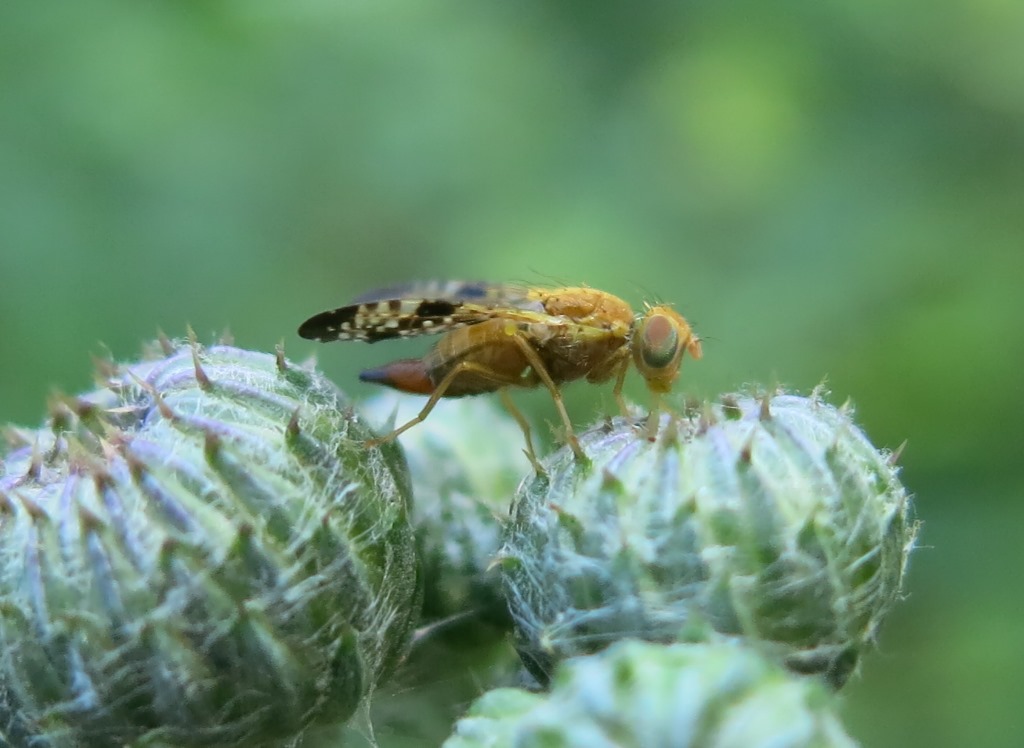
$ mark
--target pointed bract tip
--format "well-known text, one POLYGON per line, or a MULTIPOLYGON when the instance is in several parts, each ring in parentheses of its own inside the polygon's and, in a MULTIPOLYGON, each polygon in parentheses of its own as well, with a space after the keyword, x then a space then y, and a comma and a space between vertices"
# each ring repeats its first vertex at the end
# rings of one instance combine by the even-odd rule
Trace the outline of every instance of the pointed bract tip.
POLYGON ((109 463, 120 456, 120 445, 110 440, 104 439, 100 439, 99 444, 100 450, 107 463, 109 463))
POLYGON ((674 415, 670 415, 665 426, 661 432, 661 444, 664 446, 674 445, 678 442, 680 434, 680 418, 674 415))
POLYGON ((100 518, 100 517, 82 504, 77 504, 77 512, 80 524, 85 532, 96 532, 102 530, 105 526, 104 522, 100 518))
POLYGON ((752 450, 754 438, 753 433, 747 438, 740 451, 738 457, 738 461, 743 464, 748 465, 752 463, 752 450))
POLYGON ((213 384, 203 367, 200 360, 198 347, 194 344, 191 348, 192 361, 196 380, 202 390, 207 391, 212 390, 213 384))
POLYGON ((620 487, 622 484, 621 480, 611 470, 606 467, 602 467, 601 474, 602 487, 606 489, 616 487, 620 487))
POLYGON ((298 406, 292 413, 286 428, 286 434, 289 438, 293 438, 299 435, 300 431, 299 420, 300 409, 298 406))
POLYGON ((177 415, 166 402, 161 394, 154 389, 152 392, 152 396, 162 417, 168 420, 173 421, 177 419, 177 415))
POLYGON ((207 431, 204 435, 204 452, 208 460, 214 460, 218 458, 222 444, 221 438, 215 433, 211 431, 207 431))
POLYGON ((42 473, 42 465, 43 459, 38 440, 33 442, 31 457, 27 471, 25 476, 34 481, 38 481, 42 473))
POLYGON ((103 356, 91 355, 91 359, 93 367, 93 376, 94 380, 98 386, 105 386, 106 383, 117 376, 118 368, 115 362, 110 358, 103 356))
POLYGON ((14 495, 18 502, 29 517, 34 521, 47 520, 48 516, 41 506, 30 498, 18 490, 14 495))
POLYGON ((288 369, 288 359, 285 358, 285 342, 283 338, 279 343, 273 346, 273 365, 278 368, 278 374, 284 374, 288 369))
MULTIPOLYGON (((727 394, 719 402, 722 407, 722 412, 723 420, 730 421, 739 421, 743 416, 743 410, 739 405, 739 401, 731 394, 727 394)), ((713 423, 718 423, 718 417, 709 404, 704 404, 700 406, 700 416, 709 420, 713 423)))
MULTIPOLYGON (((704 403, 701 407, 697 421, 697 433, 701 435, 705 434, 712 427, 718 424, 719 419, 712 408, 711 403, 704 403)), ((730 421, 739 418, 742 414, 737 403, 734 407, 727 407, 723 409, 723 412, 730 421)))
POLYGON ((706 434, 712 425, 709 421, 705 413, 701 413, 698 418, 695 432, 697 436, 702 436, 706 434))
POLYGON ((91 459, 91 467, 92 477, 98 493, 102 493, 110 490, 115 487, 115 482, 113 476, 106 470, 106 465, 101 463, 95 459, 91 459))
POLYGON ((51 422, 50 427, 53 433, 57 434, 71 428, 75 417, 75 410, 71 404, 72 398, 59 391, 54 391, 47 400, 47 408, 49 417, 51 422))
POLYGON ((163 539, 159 548, 160 559, 159 563, 162 568, 166 568, 168 564, 172 561, 176 553, 180 548, 180 541, 176 538, 169 536, 163 539))
POLYGON ((895 467, 902 455, 908 443, 907 438, 887 457, 887 462, 890 467, 895 467))
POLYGON ((172 355, 175 351, 175 346, 168 336, 166 335, 162 329, 158 328, 157 333, 157 341, 164 355, 168 357, 172 355))
POLYGON ((248 521, 244 520, 239 522, 236 528, 236 537, 247 546, 254 535, 255 529, 254 525, 248 521))
POLYGON ((644 435, 647 441, 652 443, 656 441, 660 425, 660 415, 659 404, 655 403, 652 407, 645 420, 644 429, 644 435))
POLYGON ((82 397, 68 397, 66 402, 71 411, 81 420, 87 420, 97 416, 102 417, 102 412, 96 404, 82 397))
POLYGON ((156 391, 152 385, 139 377, 133 370, 127 368, 127 378, 131 379, 135 384, 138 387, 146 393, 154 394, 156 391))

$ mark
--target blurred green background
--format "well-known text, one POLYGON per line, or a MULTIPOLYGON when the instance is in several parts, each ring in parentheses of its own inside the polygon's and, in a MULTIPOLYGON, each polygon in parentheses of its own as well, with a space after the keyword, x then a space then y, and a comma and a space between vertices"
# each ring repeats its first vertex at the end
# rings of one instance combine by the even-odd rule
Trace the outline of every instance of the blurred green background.
MULTIPOLYGON (((590 0, 254 0, 182 2, 80 0, 74 4, 0 3, 0 419, 38 423, 49 393, 90 387, 90 353, 130 357, 159 327, 177 336, 189 322, 204 339, 228 326, 242 346, 269 349, 281 339, 293 358, 316 352, 324 369, 355 396, 371 392, 354 380, 359 368, 422 352, 429 342, 316 347, 294 335, 299 321, 370 288, 412 279, 452 278, 584 283, 639 301, 655 297, 674 302, 706 339, 704 361, 685 363, 679 390, 705 397, 755 382, 809 389, 826 377, 836 403, 852 397, 860 420, 877 445, 895 447, 908 438, 903 474, 924 524, 907 593, 845 697, 844 719, 865 746, 1024 746, 1024 564, 1020 553, 1024 499, 1024 3, 1007 0, 846 0, 627 3, 590 0)), ((611 406, 610 387, 569 387, 568 408, 583 423, 611 406)), ((549 397, 536 393, 517 396, 539 422, 555 420, 549 397)), ((645 403, 643 389, 633 374, 628 393, 645 403)))

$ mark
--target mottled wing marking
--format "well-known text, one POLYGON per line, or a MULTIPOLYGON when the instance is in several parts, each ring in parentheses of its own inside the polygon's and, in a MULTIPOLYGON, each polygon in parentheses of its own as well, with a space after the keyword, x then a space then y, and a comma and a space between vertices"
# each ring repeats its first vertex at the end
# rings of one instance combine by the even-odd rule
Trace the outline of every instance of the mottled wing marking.
POLYGON ((303 323, 299 329, 300 336, 325 342, 340 340, 359 340, 369 342, 416 335, 440 333, 453 328, 480 321, 479 315, 462 308, 463 304, 446 300, 416 299, 390 299, 374 302, 359 303, 320 313, 303 323))
POLYGON ((326 342, 334 341, 357 340, 373 343, 381 340, 443 333, 456 328, 503 316, 515 317, 519 321, 544 321, 543 304, 526 289, 510 285, 475 282, 449 281, 413 284, 376 290, 359 296, 349 305, 315 315, 301 325, 298 332, 301 337, 326 342))

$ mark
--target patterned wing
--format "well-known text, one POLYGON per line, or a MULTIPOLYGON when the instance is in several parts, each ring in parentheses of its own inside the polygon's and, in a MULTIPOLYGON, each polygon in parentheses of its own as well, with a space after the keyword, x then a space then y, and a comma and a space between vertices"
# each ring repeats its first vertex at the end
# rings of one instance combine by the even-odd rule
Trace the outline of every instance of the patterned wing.
POLYGON ((475 282, 448 281, 423 283, 379 289, 359 296, 349 305, 315 315, 301 325, 298 332, 301 337, 326 342, 338 340, 359 340, 371 343, 389 339, 443 333, 455 328, 475 324, 516 311, 543 314, 543 305, 523 287, 475 282))
POLYGON ((514 305, 516 301, 524 299, 529 296, 529 288, 512 284, 499 284, 482 281, 440 281, 436 280, 415 282, 375 289, 361 294, 348 303, 353 304, 386 301, 397 299, 410 300, 414 299, 471 302, 485 306, 514 305))

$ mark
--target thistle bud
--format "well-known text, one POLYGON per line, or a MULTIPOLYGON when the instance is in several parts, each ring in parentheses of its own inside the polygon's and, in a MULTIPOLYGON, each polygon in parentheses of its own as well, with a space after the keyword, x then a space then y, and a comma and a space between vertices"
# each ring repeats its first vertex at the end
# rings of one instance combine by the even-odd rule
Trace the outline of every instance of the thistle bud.
POLYGON ((513 688, 496 689, 480 697, 458 723, 443 748, 511 748, 540 745, 562 748, 602 748, 622 745, 731 748, 770 746, 774 748, 852 748, 856 745, 843 729, 834 712, 829 692, 818 682, 788 673, 752 649, 730 644, 683 644, 661 645, 630 640, 621 641, 598 654, 566 660, 556 671, 549 694, 537 694, 513 688))
MULTIPOLYGON (((492 401, 478 398, 439 401, 426 420, 399 437, 408 463, 413 491, 412 521, 424 579, 424 614, 428 620, 468 614, 502 627, 510 625, 499 573, 493 566, 511 500, 520 481, 531 469, 523 450, 523 433, 513 419, 492 401)), ((424 404, 422 398, 398 397, 386 393, 364 402, 361 409, 383 434, 413 418, 424 404)))
POLYGON ((621 418, 589 430, 579 439, 590 460, 578 460, 566 448, 549 457, 546 473, 523 485, 516 498, 500 558, 523 661, 542 680, 558 660, 598 650, 625 636, 665 642, 726 636, 749 640, 795 671, 822 673, 836 688, 846 680, 898 595, 917 527, 908 517, 908 498, 887 453, 875 449, 845 411, 830 406, 817 397, 778 396, 759 398, 731 396, 678 417, 662 416, 658 437, 649 441, 646 428, 621 418))
POLYGON ((105 365, 102 390, 54 402, 49 429, 15 433, 17 443, 0 464, 0 737, 17 746, 110 746, 128 744, 191 746, 278 746, 312 726, 345 720, 405 653, 418 599, 413 542, 399 462, 363 445, 371 435, 339 391, 320 375, 275 356, 227 347, 177 346, 165 340, 160 358, 123 366, 105 365))

